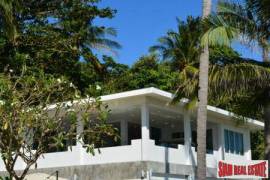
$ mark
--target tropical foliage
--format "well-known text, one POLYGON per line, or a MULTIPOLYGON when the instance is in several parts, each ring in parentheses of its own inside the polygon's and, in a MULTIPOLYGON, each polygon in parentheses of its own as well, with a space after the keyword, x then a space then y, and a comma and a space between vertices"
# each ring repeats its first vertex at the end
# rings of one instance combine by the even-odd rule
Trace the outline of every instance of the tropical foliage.
MULTIPOLYGON (((232 27, 236 29, 241 33, 242 43, 254 45, 256 41, 262 50, 262 58, 264 62, 269 62, 269 43, 268 41, 270 37, 270 32, 269 25, 265 21, 265 17, 260 14, 255 10, 259 8, 254 5, 253 0, 247 0, 245 4, 241 5, 236 3, 228 3, 224 2, 219 3, 218 10, 218 16, 221 17, 225 22, 223 23, 228 25, 226 26, 232 27)), ((263 1, 257 1, 257 6, 262 6, 263 1)))
MULTIPOLYGON (((58 76, 64 75, 70 79, 74 84, 82 86, 77 81, 81 66, 88 67, 90 63, 94 69, 99 72, 103 71, 102 67, 98 59, 93 52, 94 49, 99 49, 112 50, 121 46, 119 44, 107 38, 107 35, 116 35, 115 29, 94 25, 93 22, 96 18, 112 18, 116 12, 109 8, 98 8, 96 4, 100 1, 92 0, 82 1, 78 0, 72 1, 53 0, 49 1, 29 0, 24 1, 10 0, 5 0, 0 2, 0 58, 0 72, 7 66, 11 67, 16 73, 20 72, 21 67, 25 64, 33 69, 41 69, 46 73, 52 74, 58 76)), ((89 68, 88 70, 93 70, 89 68)))
MULTIPOLYGON (((269 2, 262 0, 256 0, 252 1, 246 0, 244 5, 240 5, 235 3, 220 3, 218 13, 216 16, 210 17, 208 22, 210 22, 214 19, 221 19, 221 29, 227 29, 226 33, 220 33, 219 27, 212 23, 213 27, 212 29, 208 31, 207 38, 210 34, 215 42, 225 42, 219 39, 229 39, 237 38, 241 40, 244 38, 246 44, 253 46, 252 42, 256 43, 261 47, 263 60, 268 63, 269 59, 269 13, 265 8, 269 7, 269 2)), ((243 102, 247 102, 247 99, 250 99, 256 107, 252 106, 254 108, 250 111, 258 110, 260 116, 265 123, 264 133, 265 147, 265 159, 270 160, 270 107, 268 99, 269 99, 269 84, 268 80, 261 81, 257 81, 249 82, 248 78, 251 78, 245 73, 240 73, 246 80, 238 83, 243 83, 237 91, 238 92, 248 94, 243 102), (259 86, 259 87, 254 89, 253 88, 259 86)), ((242 104, 243 109, 249 109, 246 104, 242 104)), ((242 105, 238 104, 238 110, 240 106, 242 105)), ((230 91, 233 89, 226 89, 230 91)), ((268 67, 266 71, 269 71, 268 67)), ((249 110, 245 110, 244 113, 249 110)), ((238 103, 242 101, 240 100, 238 103)))
POLYGON ((1 120, 0 129, 1 140, 0 145, 0 151, 2 159, 10 176, 16 179, 23 179, 31 166, 35 165, 42 154, 53 150, 71 147, 73 143, 84 143, 82 139, 87 138, 86 151, 93 154, 95 147, 103 145, 103 136, 114 136, 115 130, 106 123, 106 117, 109 110, 92 95, 86 96, 86 90, 97 79, 105 79, 99 73, 104 71, 103 67, 93 52, 94 49, 101 49, 112 50, 121 46, 119 44, 107 38, 107 35, 116 35, 113 29, 94 25, 93 21, 97 18, 112 18, 116 12, 109 8, 98 8, 96 4, 100 1, 94 0, 82 1, 78 0, 70 1, 55 0, 51 1, 28 0, 24 1, 10 0, 2 0, 0 4, 0 101, 1 120), (77 121, 75 114, 81 114, 82 126, 92 124, 91 126, 76 133, 77 121), (15 172, 14 166, 19 158, 27 165, 21 172, 15 172), (74 100, 81 98, 81 94, 88 98, 82 102, 74 100), (78 103, 82 103, 82 108, 78 109, 78 103))
MULTIPOLYGON (((231 44, 232 40, 240 37, 247 36, 250 40, 247 42, 251 42, 255 40, 259 42, 260 38, 266 38, 265 29, 259 28, 260 24, 254 20, 252 21, 250 26, 243 21, 235 20, 236 24, 232 24, 233 18, 227 15, 235 11, 230 11, 225 14, 221 7, 238 7, 238 6, 226 3, 221 3, 219 7, 219 15, 213 15, 206 19, 200 27, 206 29, 206 33, 198 34, 196 49, 198 53, 200 43, 210 45, 210 58, 209 85, 209 103, 232 111, 239 115, 252 117, 260 119, 265 118, 264 112, 268 102, 269 80, 269 71, 268 66, 269 65, 241 58, 235 52, 235 55, 228 56, 220 55, 224 58, 219 59, 211 54, 212 48, 214 52, 218 49, 225 49, 224 46, 226 47, 225 54, 231 51, 227 46, 231 44), (252 28, 259 30, 256 32, 252 32, 252 28), (247 30, 251 31, 249 34, 247 30)), ((180 66, 180 84, 177 91, 175 101, 177 101, 183 97, 189 97, 192 101, 188 104, 191 105, 197 102, 198 80, 198 59, 194 58, 188 65, 180 66), (190 73, 186 73, 188 69, 190 73)), ((167 36, 160 39, 161 45, 152 47, 152 50, 155 49, 159 50, 165 59, 174 62, 177 60, 183 64, 186 62, 183 56, 185 50, 180 43, 181 36, 188 37, 187 34, 173 32, 169 32, 167 36)), ((233 16, 240 17, 236 12, 233 16)), ((193 54, 189 52, 188 54, 193 54)))
POLYGON ((106 122, 108 109, 97 100, 88 98, 84 100, 75 100, 80 98, 80 93, 74 85, 64 78, 54 78, 41 72, 29 75, 27 71, 23 70, 19 77, 13 74, 11 68, 9 71, 0 75, 0 111, 1 115, 0 128, 0 149, 1 157, 10 176, 18 180, 24 179, 29 169, 34 165, 37 167, 37 161, 43 153, 70 148, 76 143, 80 143, 85 146, 88 153, 94 154, 94 149, 104 143, 101 137, 108 136, 116 137, 116 130, 106 122), (22 160, 26 165, 22 172, 18 172, 13 169, 18 160, 22 160), (82 127, 89 127, 79 131, 77 130, 79 119, 82 127), (87 137, 87 142, 82 141, 87 137), (77 107, 80 103, 80 108, 77 107))
MULTIPOLYGON (((208 47, 209 57, 209 76, 203 80, 209 81, 208 97, 204 102, 232 111, 241 116, 247 116, 265 120, 267 129, 265 136, 260 132, 252 136, 254 157, 262 158, 262 151, 266 150, 267 158, 270 158, 270 135, 270 119, 269 100, 270 81, 269 58, 270 4, 268 0, 246 0, 242 5, 221 0, 216 12, 203 19, 189 16, 186 20, 177 19, 177 29, 168 31, 163 37, 159 38, 157 44, 150 47, 150 53, 141 57, 131 66, 118 63, 110 56, 97 57, 94 52, 98 50, 114 52, 121 46, 116 42, 111 40, 109 36, 116 36, 116 31, 112 28, 95 25, 94 21, 98 18, 113 18, 116 11, 110 8, 100 8, 98 0, 75 0, 71 1, 53 0, 46 1, 38 0, 1 0, 0 6, 0 110, 3 115, 0 127, 0 137, 6 140, 1 142, 0 149, 8 171, 14 177, 18 179, 23 178, 29 167, 34 164, 39 156, 49 150, 43 144, 51 141, 50 148, 66 148, 72 140, 83 143, 74 136, 74 130, 76 122, 73 114, 79 110, 75 108, 78 97, 95 97, 106 94, 148 87, 155 87, 172 92, 176 92, 175 102, 184 97, 189 98, 192 106, 198 101, 200 57, 203 48, 208 47), (234 40, 238 40, 249 47, 260 46, 264 63, 242 58, 230 45, 234 40), (22 158, 28 165, 22 174, 16 174, 13 168, 17 158, 22 158), (62 106, 69 111, 61 117, 69 117, 68 131, 61 128, 53 130, 52 126, 59 127, 64 123, 64 119, 58 117, 62 106), (35 141, 26 141, 25 134, 31 136, 35 135, 35 141), (47 105, 56 103, 53 111, 48 112, 47 105), (33 146, 40 149, 34 154, 28 153, 33 146), (265 147, 261 142, 263 137, 269 137, 265 147), (69 105, 61 103, 56 102, 71 101, 69 105)), ((103 105, 98 101, 86 101, 84 111, 79 113, 87 115, 95 113, 98 122, 91 135, 95 137, 88 147, 87 151, 92 152, 95 144, 102 144, 101 133, 113 136, 114 130, 105 123, 107 110, 101 111, 103 105)), ((94 119, 87 119, 83 122, 88 123, 94 119)), ((89 133, 83 131, 80 137, 89 133)))

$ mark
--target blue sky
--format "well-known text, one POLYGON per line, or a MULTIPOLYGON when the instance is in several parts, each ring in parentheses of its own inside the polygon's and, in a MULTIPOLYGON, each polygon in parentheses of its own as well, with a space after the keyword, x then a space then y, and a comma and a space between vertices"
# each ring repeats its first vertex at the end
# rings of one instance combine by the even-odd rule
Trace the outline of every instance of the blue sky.
MULTIPOLYGON (((148 48, 156 43, 158 38, 166 33, 170 29, 176 29, 176 17, 178 17, 182 20, 185 20, 188 15, 200 16, 202 11, 201 5, 203 0, 103 0, 100 4, 101 8, 108 6, 118 11, 115 18, 108 20, 98 19, 95 24, 116 28, 118 35, 114 39, 122 45, 122 49, 118 50, 118 54, 115 58, 117 62, 130 65, 136 61, 140 56, 148 54, 148 48)), ((260 55, 258 51, 252 51, 246 48, 235 42, 233 45, 237 51, 245 57, 254 58, 252 59, 261 60, 260 55)), ((213 0, 214 4, 217 0, 213 0)))

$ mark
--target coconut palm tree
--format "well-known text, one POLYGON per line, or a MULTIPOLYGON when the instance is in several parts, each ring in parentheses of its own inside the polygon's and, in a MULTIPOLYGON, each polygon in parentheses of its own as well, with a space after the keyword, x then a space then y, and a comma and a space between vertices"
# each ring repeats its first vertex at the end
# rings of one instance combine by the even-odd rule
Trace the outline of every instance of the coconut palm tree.
MULTIPOLYGON (((175 101, 179 100, 180 97, 184 97, 183 94, 185 94, 185 97, 196 97, 193 92, 198 91, 198 80, 197 80, 200 75, 199 103, 197 118, 197 141, 198 145, 197 154, 197 160, 198 164, 197 173, 197 179, 206 179, 206 130, 207 102, 208 80, 209 52, 208 46, 207 44, 202 47, 200 45, 200 37, 202 34, 202 30, 201 23, 197 22, 201 19, 193 19, 189 17, 186 24, 178 20, 178 32, 169 31, 166 36, 159 39, 159 45, 151 47, 150 51, 160 50, 164 60, 169 60, 172 62, 174 69, 177 69, 179 71, 181 84, 176 94, 175 101), (189 91, 192 94, 188 94, 189 91)), ((211 10, 211 0, 204 0, 203 7, 203 19, 209 17, 211 10)), ((197 98, 192 98, 192 102, 196 102, 197 98)))
MULTIPOLYGON (((186 22, 181 21, 177 19, 178 25, 177 31, 169 31, 166 36, 164 36, 158 39, 159 44, 151 47, 149 51, 158 51, 161 55, 164 61, 169 61, 172 65, 172 69, 179 72, 179 86, 175 97, 173 102, 177 102, 183 97, 187 97, 192 101, 187 105, 192 108, 198 99, 197 93, 198 91, 199 61, 200 47, 200 38, 203 33, 202 23, 200 18, 196 18, 188 17, 186 22)), ((213 64, 222 64, 222 65, 235 62, 235 59, 239 59, 238 55, 231 48, 223 47, 210 47, 210 53, 212 57, 211 62, 213 64), (221 49, 225 50, 230 53, 227 54, 221 51, 221 49), (217 56, 223 56, 220 58, 217 56)))
POLYGON ((166 35, 158 39, 158 44, 150 47, 149 51, 152 52, 159 51, 164 61, 168 61, 172 64, 172 69, 181 72, 185 71, 186 67, 191 66, 198 66, 199 58, 199 37, 202 35, 201 20, 199 17, 195 18, 191 16, 188 16, 185 22, 177 18, 177 31, 169 30, 166 35))
MULTIPOLYGON (((175 71, 179 72, 179 81, 181 85, 178 89, 187 88, 192 88, 197 86, 191 86, 195 81, 192 80, 197 78, 198 73, 199 61, 199 57, 200 49, 199 51, 200 36, 202 35, 201 18, 195 18, 188 16, 186 22, 177 19, 177 31, 171 31, 173 30, 168 31, 166 35, 158 39, 158 44, 150 47, 149 51, 153 53, 158 52, 162 56, 162 60, 166 62, 167 61, 171 65, 171 69, 175 71)), ((192 98, 193 102, 196 102, 197 98, 192 98)), ((175 98, 175 103, 181 98, 175 98)), ((182 97, 180 93, 177 94, 177 96, 182 97)), ((185 92, 189 92, 193 90, 188 90, 185 92)))
POLYGON ((241 4, 224 2, 220 2, 218 5, 218 15, 222 17, 230 26, 237 27, 242 34, 245 39, 245 44, 247 39, 248 43, 252 41, 256 41, 262 50, 262 58, 264 62, 270 62, 269 56, 270 50, 269 37, 270 39, 270 28, 269 23, 263 15, 258 11, 258 7, 262 12, 262 6, 266 4, 261 0, 247 0, 245 4, 241 4))
MULTIPOLYGON (((221 42, 228 41, 232 38, 239 38, 246 37, 252 40, 256 40, 263 50, 261 55, 266 62, 268 60, 269 50, 270 26, 270 17, 269 13, 270 1, 260 0, 246 0, 246 6, 244 7, 234 4, 222 3, 217 16, 210 17, 210 21, 213 26, 209 29, 205 35, 205 39, 211 39, 210 41, 213 45, 221 42), (212 23, 214 22, 218 22, 214 20, 217 19, 219 23, 212 23), (223 32, 220 32, 222 28, 223 32)), ((270 93, 269 82, 267 81, 264 82, 264 87, 260 87, 259 89, 254 89, 254 85, 258 82, 254 81, 251 84, 247 83, 241 87, 250 92, 253 91, 252 93, 258 95, 257 92, 260 91, 258 98, 254 98, 259 101, 258 105, 261 107, 263 115, 262 118, 265 123, 264 131, 265 137, 265 159, 269 161, 270 159, 270 104, 269 99, 270 93)), ((247 79, 249 77, 243 77, 243 79, 247 79)), ((241 74, 242 76, 246 76, 246 74, 241 74)), ((234 88, 230 87, 232 89, 234 88)), ((270 174, 270 168, 269 171, 270 174)))
POLYGON ((8 38, 11 43, 15 43, 16 39, 18 35, 16 24, 13 13, 14 10, 19 8, 19 4, 17 1, 3 0, 1 1, 0 2, 0 24, 3 29, 2 30, 3 34, 8 38))
MULTIPOLYGON (((248 111, 253 113, 255 109, 261 110, 266 104, 266 102, 260 100, 265 99, 267 93, 265 93, 268 87, 270 76, 269 69, 253 63, 240 60, 241 61, 230 63, 214 63, 210 64, 209 81, 209 87, 208 91, 209 95, 209 104, 215 105, 233 110, 241 115, 244 113, 237 110, 247 109, 246 107, 237 109, 231 107, 231 104, 238 107, 244 104, 250 103, 252 109, 248 109, 248 111), (263 89, 255 94, 250 92, 258 91, 258 89, 263 89), (239 102, 235 102, 237 98, 239 102), (246 103, 242 101, 247 100, 246 103)), ((208 45, 212 48, 218 45, 221 46, 230 46, 232 39, 238 37, 242 34, 240 29, 237 27, 230 26, 222 16, 212 16, 203 22, 208 26, 204 26, 209 29, 202 35, 201 41, 185 41, 180 36, 190 37, 185 34, 179 32, 184 32, 182 31, 168 33, 166 37, 163 37, 159 40, 160 44, 151 48, 156 49, 160 51, 164 58, 176 62, 175 64, 183 64, 180 66, 176 66, 180 70, 181 84, 176 93, 174 101, 178 101, 185 96, 191 100, 189 104, 191 107, 198 99, 199 74, 198 65, 198 58, 188 58, 191 57, 195 57, 199 55, 199 50, 198 46, 200 42, 203 46, 208 45), (192 48, 184 48, 183 45, 187 45, 192 48), (185 49, 192 49, 192 51, 188 51, 185 49), (189 44, 189 42, 197 42, 195 43, 189 44)), ((183 28, 182 26, 177 29, 183 28)), ((200 35, 196 38, 199 39, 200 35)))
MULTIPOLYGON (((175 71, 179 72, 179 91, 175 95, 180 97, 175 99, 175 103, 181 96, 181 90, 187 88, 186 93, 192 91, 188 88, 194 88, 198 89, 195 85, 198 77, 200 45, 200 39, 203 34, 203 28, 200 17, 195 18, 190 16, 185 20, 187 21, 182 21, 177 18, 177 31, 169 30, 166 35, 158 39, 158 44, 150 47, 149 51, 152 53, 157 53, 161 56, 163 61, 167 62, 171 65, 171 69, 175 71), (194 86, 190 85, 194 84, 194 86)), ((238 62, 240 59, 240 55, 230 47, 224 47, 219 46, 215 47, 210 47, 210 64, 225 64, 238 62)), ((190 94, 185 94, 185 96, 191 98, 194 103, 190 103, 187 105, 191 106, 198 100, 197 96, 192 97, 192 99, 190 94)))
POLYGON ((258 16, 258 20, 259 19, 264 23, 268 30, 268 34, 269 33, 270 25, 270 10, 269 12, 270 6, 270 2, 267 0, 247 0, 248 8, 252 10, 250 11, 254 13, 258 16))
MULTIPOLYGON (((201 48, 200 58, 199 63, 200 61, 199 72, 199 82, 198 97, 197 118, 197 141, 198 145, 197 152, 197 173, 196 175, 198 180, 205 180, 206 178, 206 129, 207 115, 208 93, 208 80, 209 58, 209 52, 208 45, 207 43, 201 48)), ((203 13, 202 18, 203 20, 209 16, 211 12, 211 0, 203 0, 203 13)))
MULTIPOLYGON (((246 115, 257 118, 263 120, 265 124, 264 128, 265 148, 265 159, 269 161, 270 159, 270 101, 269 103, 270 95, 270 68, 261 66, 257 67, 252 64, 247 65, 249 66, 243 66, 235 65, 224 67, 221 70, 217 68, 213 68, 211 73, 212 75, 211 80, 210 87, 213 91, 210 93, 212 97, 218 97, 228 102, 228 104, 233 104, 232 110, 236 113, 242 115, 246 115)), ((267 170, 270 172, 270 169, 267 170)))

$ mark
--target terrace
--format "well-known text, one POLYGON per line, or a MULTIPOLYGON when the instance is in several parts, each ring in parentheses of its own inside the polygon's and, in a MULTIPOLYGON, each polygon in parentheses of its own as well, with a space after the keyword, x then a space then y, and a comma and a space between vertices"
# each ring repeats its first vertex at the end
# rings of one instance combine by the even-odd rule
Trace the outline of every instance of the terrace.
MULTIPOLYGON (((174 106, 167 105, 172 96, 172 94, 153 88, 131 91, 102 97, 102 101, 108 104, 112 112, 109 117, 109 123, 113 124, 119 131, 121 139, 118 142, 108 139, 106 145, 100 148, 100 153, 96 149, 96 155, 92 156, 86 153, 84 148, 79 144, 73 146, 72 151, 70 149, 60 152, 53 152, 45 154, 38 162, 38 168, 45 168, 88 165, 133 162, 155 162, 159 163, 184 165, 196 167, 196 128, 194 112, 183 109, 183 102, 174 106)), ((209 116, 207 124, 207 168, 216 168, 218 160, 224 159, 228 160, 236 158, 239 160, 251 160, 250 139, 249 134, 251 130, 264 127, 257 121, 251 121, 242 127, 235 127, 233 122, 226 111, 209 106, 209 116)), ((19 170, 25 165, 20 160, 15 167, 19 170)), ((5 171, 3 164, 1 162, 0 170, 5 171)), ((77 131, 79 132, 82 128, 78 126, 77 131)))

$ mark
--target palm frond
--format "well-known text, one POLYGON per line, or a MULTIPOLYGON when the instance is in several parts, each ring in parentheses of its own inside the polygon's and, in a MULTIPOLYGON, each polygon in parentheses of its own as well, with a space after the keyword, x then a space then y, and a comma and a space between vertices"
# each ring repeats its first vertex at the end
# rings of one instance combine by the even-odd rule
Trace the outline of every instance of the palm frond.
POLYGON ((117 36, 117 30, 115 28, 109 27, 104 29, 104 33, 112 36, 117 36))
POLYGON ((207 20, 209 24, 211 24, 210 28, 204 33, 201 39, 201 46, 204 47, 205 45, 214 46, 229 46, 231 45, 231 41, 236 38, 239 34, 239 30, 238 29, 227 24, 221 16, 217 15, 212 15, 207 20))
POLYGON ((269 37, 270 25, 270 13, 269 8, 270 10, 270 4, 269 0, 246 0, 247 2, 247 8, 250 9, 251 12, 257 15, 257 22, 267 30, 268 31, 264 31, 265 33, 264 35, 269 37))
POLYGON ((178 27, 176 31, 169 30, 166 35, 158 39, 158 44, 150 47, 149 52, 157 52, 161 55, 162 59, 170 62, 173 68, 173 69, 181 71, 186 65, 195 61, 198 62, 199 44, 199 38, 201 34, 201 29, 200 18, 188 17, 186 21, 182 21, 177 17, 177 25, 178 27))
POLYGON ((151 46, 149 49, 150 52, 153 53, 157 51, 165 51, 166 49, 164 46, 160 45, 153 45, 155 46, 151 46))
POLYGON ((229 25, 240 30, 241 33, 246 35, 250 40, 252 40, 256 39, 258 31, 257 19, 255 17, 251 11, 246 7, 239 4, 229 3, 219 3, 218 8, 219 6, 218 14, 224 18, 229 25))
MULTIPOLYGON (((251 97, 246 94, 250 94, 259 90, 263 91, 270 88, 270 69, 265 67, 249 63, 240 63, 236 64, 228 64, 224 66, 214 65, 210 66, 209 73, 209 102, 217 106, 220 104, 225 104, 229 102, 237 101, 241 101, 247 97, 249 98, 251 97)), ((198 69, 191 66, 186 68, 179 74, 181 83, 176 92, 174 98, 173 103, 178 102, 183 98, 188 98, 191 102, 196 99, 198 90, 198 69)))
POLYGON ((89 30, 89 33, 86 40, 85 39, 86 44, 83 45, 86 46, 90 49, 93 48, 99 51, 105 50, 115 55, 117 55, 116 49, 120 49, 121 47, 121 45, 115 41, 107 38, 107 35, 110 35, 115 36, 116 34, 116 30, 112 28, 98 27, 94 26, 92 27, 90 26, 88 30, 89 30))
POLYGON ((229 64, 223 67, 215 65, 210 68, 209 75, 209 82, 210 90, 209 94, 213 96, 217 96, 218 94, 222 94, 228 98, 232 98, 235 97, 240 96, 244 93, 242 92, 255 91, 258 89, 264 89, 270 87, 270 69, 260 66, 249 63, 241 63, 237 64, 229 64))
POLYGON ((3 28, 5 28, 4 32, 6 33, 6 37, 12 42, 15 41, 15 40, 17 36, 17 29, 13 14, 14 10, 18 7, 13 7, 13 2, 15 6, 19 4, 10 0, 1 0, 0 3, 0 19, 1 17, 4 24, 3 28))
MULTIPOLYGON (((266 15, 269 10, 264 7, 270 6, 270 3, 263 0, 246 0, 245 4, 232 3, 224 2, 220 2, 218 5, 218 9, 217 13, 224 19, 228 25, 234 28, 239 30, 239 35, 240 33, 239 39, 242 44, 254 50, 254 45, 258 44, 262 48, 264 49, 265 43, 270 36, 270 15, 267 21, 266 15), (254 43, 255 40, 258 43, 254 43)), ((269 42, 266 43, 269 44, 269 42)))

